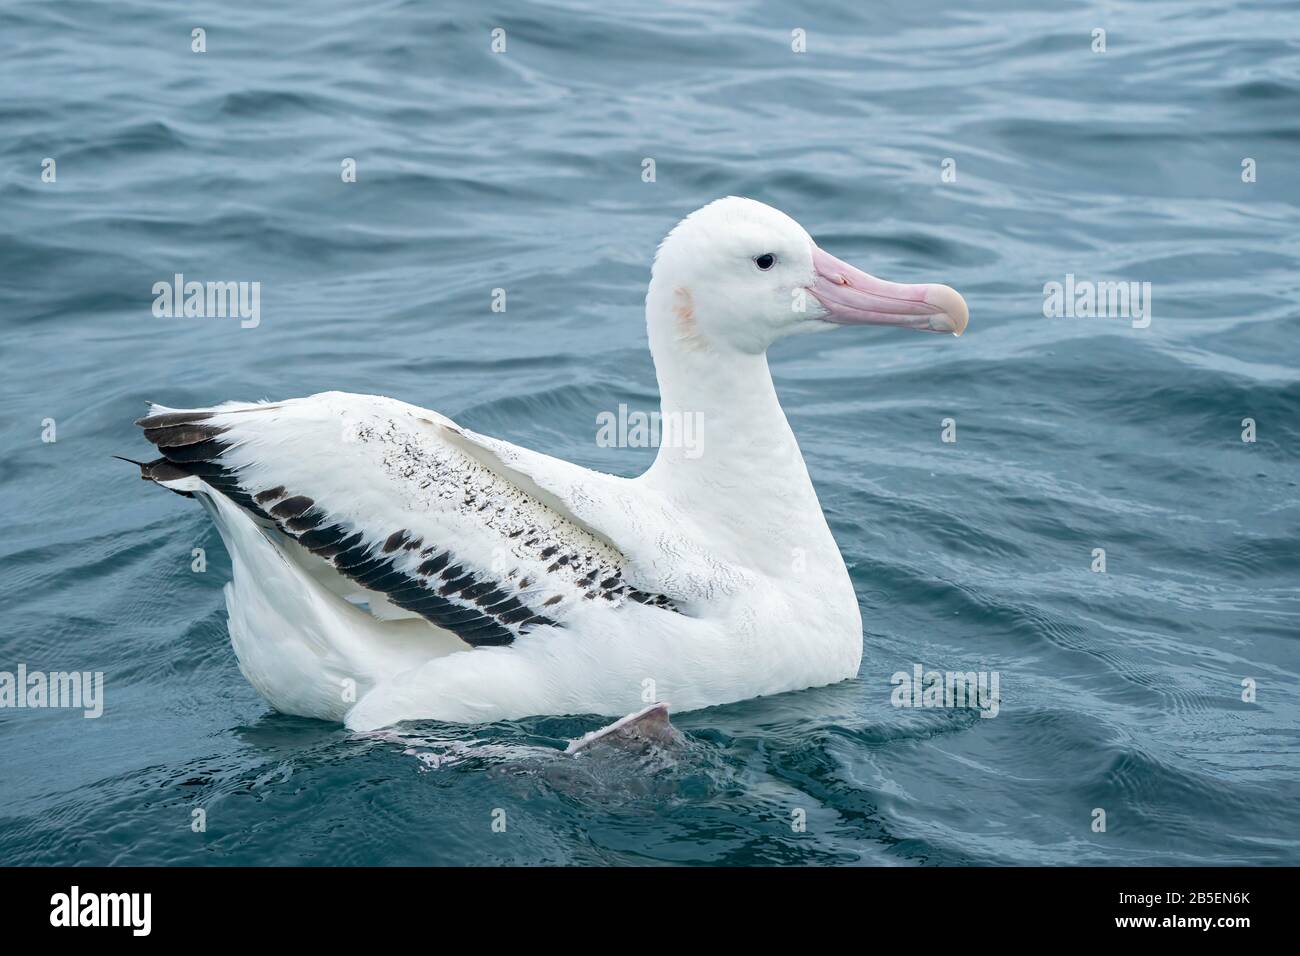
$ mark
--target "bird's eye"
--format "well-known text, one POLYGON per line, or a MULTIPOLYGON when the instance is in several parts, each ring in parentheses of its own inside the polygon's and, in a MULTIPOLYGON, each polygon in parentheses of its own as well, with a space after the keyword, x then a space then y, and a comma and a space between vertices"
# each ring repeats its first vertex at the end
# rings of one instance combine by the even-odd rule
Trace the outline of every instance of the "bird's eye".
POLYGON ((754 260, 756 267, 762 271, 767 271, 771 269, 775 263, 776 259, 773 254, 768 253, 757 256, 754 260))

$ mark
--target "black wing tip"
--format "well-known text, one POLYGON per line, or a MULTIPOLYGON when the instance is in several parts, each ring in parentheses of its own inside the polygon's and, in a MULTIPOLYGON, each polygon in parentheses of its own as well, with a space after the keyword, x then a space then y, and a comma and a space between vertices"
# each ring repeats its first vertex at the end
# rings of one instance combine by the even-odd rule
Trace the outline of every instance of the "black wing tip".
MULTIPOLYGON (((159 458, 151 462, 143 462, 117 455, 110 456, 136 466, 140 469, 140 479, 156 483, 175 480, 180 478, 189 477, 192 473, 165 458, 159 458)), ((193 497, 192 492, 172 488, 166 489, 185 497, 193 497)))
POLYGON ((214 412, 205 410, 203 411, 177 412, 170 412, 147 415, 136 420, 134 424, 140 427, 148 429, 162 428, 204 421, 213 418, 214 412))

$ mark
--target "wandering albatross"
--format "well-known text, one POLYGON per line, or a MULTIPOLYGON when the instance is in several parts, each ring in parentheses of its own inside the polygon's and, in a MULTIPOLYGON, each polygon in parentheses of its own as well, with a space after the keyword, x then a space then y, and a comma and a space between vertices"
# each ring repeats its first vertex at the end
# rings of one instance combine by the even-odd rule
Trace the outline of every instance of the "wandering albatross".
POLYGON ((603 474, 463 428, 441 414, 388 398, 336 392, 274 402, 236 402, 185 410, 154 405, 139 423, 162 457, 141 466, 143 477, 204 504, 232 556, 233 577, 225 590, 232 644, 244 676, 275 710, 369 730, 412 719, 476 722, 548 714, 622 715, 660 699, 687 710, 836 682, 856 675, 863 650, 858 599, 771 381, 765 351, 783 336, 859 324, 890 325, 960 335, 967 325, 967 304, 947 285, 902 285, 875 278, 826 253, 788 215, 754 200, 728 196, 682 219, 657 249, 646 301, 646 321, 665 417, 701 415, 702 449, 662 443, 652 467, 634 479, 603 474))

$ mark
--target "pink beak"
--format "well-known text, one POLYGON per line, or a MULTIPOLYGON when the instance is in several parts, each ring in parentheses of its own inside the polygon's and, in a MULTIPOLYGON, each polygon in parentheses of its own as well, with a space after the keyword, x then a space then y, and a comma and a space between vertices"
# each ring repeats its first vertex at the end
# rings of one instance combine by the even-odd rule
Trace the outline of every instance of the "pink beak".
POLYGON ((899 326, 960 336, 968 324, 968 308, 962 296, 949 286, 937 284, 901 284, 878 279, 813 246, 814 282, 808 289, 827 311, 822 320, 838 324, 853 325, 867 324, 899 326))

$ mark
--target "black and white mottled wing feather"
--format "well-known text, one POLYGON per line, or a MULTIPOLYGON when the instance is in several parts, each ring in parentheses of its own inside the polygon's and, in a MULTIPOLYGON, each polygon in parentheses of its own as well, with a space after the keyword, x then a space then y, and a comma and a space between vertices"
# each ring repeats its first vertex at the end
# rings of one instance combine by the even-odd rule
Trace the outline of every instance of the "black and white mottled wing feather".
POLYGON ((230 403, 212 408, 182 411, 158 408, 138 422, 163 456, 142 466, 142 476, 184 493, 187 481, 197 478, 244 508, 274 534, 282 535, 324 561, 364 592, 453 633, 473 646, 509 644, 539 625, 561 626, 582 601, 617 607, 631 601, 676 610, 670 597, 635 587, 628 579, 628 560, 614 542, 570 513, 538 487, 495 470, 456 443, 457 427, 444 417, 390 399, 335 393, 271 404, 230 403))

